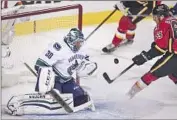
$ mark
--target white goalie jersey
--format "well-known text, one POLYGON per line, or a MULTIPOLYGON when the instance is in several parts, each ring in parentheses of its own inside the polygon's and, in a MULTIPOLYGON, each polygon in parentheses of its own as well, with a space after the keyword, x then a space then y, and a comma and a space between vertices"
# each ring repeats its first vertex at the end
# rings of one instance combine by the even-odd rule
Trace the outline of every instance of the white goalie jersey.
POLYGON ((70 80, 72 75, 75 73, 77 73, 80 77, 84 76, 88 76, 92 74, 97 68, 97 64, 93 62, 89 61, 89 56, 82 51, 80 49, 79 51, 75 53, 71 50, 70 49, 68 45, 67 47, 67 44, 63 42, 62 43, 54 42, 56 43, 51 43, 49 46, 43 53, 39 58, 38 60, 39 60, 44 63, 48 66, 52 66, 54 70, 58 75, 62 77, 64 81, 70 80))

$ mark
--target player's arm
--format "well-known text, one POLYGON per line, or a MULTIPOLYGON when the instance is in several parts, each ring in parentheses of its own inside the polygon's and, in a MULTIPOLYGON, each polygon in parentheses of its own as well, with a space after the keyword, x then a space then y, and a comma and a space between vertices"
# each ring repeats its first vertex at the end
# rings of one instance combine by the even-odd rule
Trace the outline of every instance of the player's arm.
POLYGON ((59 43, 55 42, 54 44, 50 44, 49 46, 42 54, 37 60, 35 66, 36 71, 38 71, 39 67, 43 66, 44 67, 51 67, 61 58, 59 57, 60 53, 61 45, 59 43))
POLYGON ((168 41, 170 35, 170 31, 169 26, 168 24, 164 24, 160 26, 159 25, 160 29, 158 31, 154 31, 154 36, 155 42, 152 43, 151 48, 150 50, 146 52, 147 51, 143 51, 138 55, 133 58, 132 57, 133 62, 137 65, 141 65, 148 61, 149 60, 150 60, 165 53, 166 53, 166 52, 168 45, 167 41, 168 41))

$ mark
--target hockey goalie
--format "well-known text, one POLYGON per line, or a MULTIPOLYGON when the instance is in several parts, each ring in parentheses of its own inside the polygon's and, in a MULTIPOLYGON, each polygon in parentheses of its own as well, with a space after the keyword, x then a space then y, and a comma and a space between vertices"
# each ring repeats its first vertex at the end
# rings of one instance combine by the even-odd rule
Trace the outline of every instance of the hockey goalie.
POLYGON ((65 114, 82 110, 86 109, 95 110, 95 107, 90 95, 78 84, 77 85, 75 74, 80 77, 88 77, 96 73, 97 67, 97 63, 90 61, 89 56, 84 53, 82 49, 80 49, 84 42, 85 41, 83 33, 77 28, 72 28, 69 32, 64 38, 64 40, 59 40, 56 42, 49 44, 48 48, 45 50, 37 60, 35 65, 35 69, 37 73, 37 80, 35 88, 35 93, 13 96, 9 101, 7 105, 7 112, 12 115, 36 114, 65 114))

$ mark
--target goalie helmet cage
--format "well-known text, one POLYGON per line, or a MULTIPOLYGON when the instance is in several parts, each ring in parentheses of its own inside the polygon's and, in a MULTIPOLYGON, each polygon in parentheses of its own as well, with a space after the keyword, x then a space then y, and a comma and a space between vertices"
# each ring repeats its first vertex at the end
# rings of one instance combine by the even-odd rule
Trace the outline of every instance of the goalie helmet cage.
MULTIPOLYGON (((55 21, 52 21, 55 23, 52 27, 57 28, 63 27, 61 26, 64 25, 66 29, 66 26, 72 28, 72 27, 76 27, 82 30, 82 13, 83 15, 82 5, 78 4, 75 4, 73 5, 60 6, 54 5, 25 5, 24 7, 26 8, 18 9, 23 6, 19 6, 11 8, 3 9, 2 10, 2 17, 1 15, 2 24, 3 26, 3 21, 8 21, 16 19, 21 18, 29 17, 32 22, 33 26, 33 34, 41 30, 36 31, 36 30, 38 26, 37 22, 40 21, 41 17, 41 15, 44 16, 48 16, 47 17, 47 19, 55 19, 55 21), (15 9, 16 10, 19 9, 17 13, 14 14, 15 9), (35 17, 35 18, 31 20, 31 17, 35 17), (56 13, 58 13, 59 15, 57 17, 56 13), (69 12, 70 10, 71 14, 70 16, 69 13, 69 12), (59 13, 63 14, 61 15, 59 13), (63 17, 58 17, 61 16, 62 16, 63 17), (71 25, 71 26, 68 25, 72 24, 71 25), (38 10, 33 10, 36 9, 38 10), (64 14, 67 13, 68 13, 68 14, 64 14)), ((47 24, 48 26, 51 24, 47 24)), ((46 17, 41 18, 44 19, 44 18, 46 17)), ((24 22, 23 20, 22 22, 24 22)), ((41 28, 41 25, 40 26, 41 28)), ((52 29, 51 27, 50 28, 52 29)), ((18 35, 18 32, 17 33, 18 35)))

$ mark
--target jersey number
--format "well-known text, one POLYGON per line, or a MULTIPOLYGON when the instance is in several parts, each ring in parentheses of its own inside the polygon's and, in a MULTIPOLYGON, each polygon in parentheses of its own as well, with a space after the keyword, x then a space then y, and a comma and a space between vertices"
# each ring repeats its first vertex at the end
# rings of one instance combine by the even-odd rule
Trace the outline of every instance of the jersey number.
POLYGON ((72 75, 74 70, 79 66, 77 65, 79 65, 77 60, 75 60, 75 61, 70 67, 69 66, 67 70, 70 75, 72 75))
POLYGON ((177 22, 176 21, 172 21, 172 27, 174 34, 174 38, 177 39, 177 22))
POLYGON ((50 58, 54 55, 53 54, 49 49, 45 55, 47 58, 52 59, 50 58))

